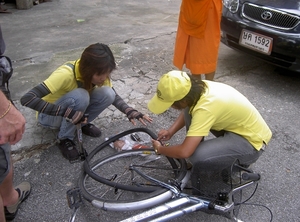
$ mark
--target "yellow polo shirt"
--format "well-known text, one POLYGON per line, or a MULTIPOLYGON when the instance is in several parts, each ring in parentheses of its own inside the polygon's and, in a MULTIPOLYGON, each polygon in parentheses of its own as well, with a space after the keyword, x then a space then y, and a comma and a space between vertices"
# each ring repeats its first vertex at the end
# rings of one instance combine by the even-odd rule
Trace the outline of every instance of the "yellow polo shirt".
POLYGON ((263 146, 263 143, 268 144, 272 136, 272 133, 265 121, 257 110, 246 97, 232 87, 225 84, 211 81, 207 81, 203 80, 207 86, 207 91, 201 97, 195 106, 196 107, 190 109, 190 113, 192 116, 191 124, 187 133, 187 136, 207 136, 211 129, 219 131, 223 130, 235 133, 245 138, 258 150, 263 146))
MULTIPOLYGON (((82 81, 82 79, 81 75, 79 71, 79 61, 81 60, 77 60, 77 62, 75 61, 71 61, 67 62, 63 65, 56 69, 44 82, 45 84, 51 92, 52 93, 42 98, 42 99, 50 103, 53 103, 67 93, 77 88, 78 88, 77 81, 82 81), (69 66, 65 64, 69 63, 75 65, 76 80, 74 77, 74 74, 73 69, 69 66)), ((103 86, 108 86, 112 87, 112 84, 109 78, 104 82, 103 86)))

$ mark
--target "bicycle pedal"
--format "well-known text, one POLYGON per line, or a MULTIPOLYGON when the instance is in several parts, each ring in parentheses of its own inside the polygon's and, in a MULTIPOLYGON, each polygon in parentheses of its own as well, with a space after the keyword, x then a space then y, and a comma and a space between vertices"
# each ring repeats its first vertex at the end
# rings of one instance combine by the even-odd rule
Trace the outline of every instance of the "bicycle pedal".
POLYGON ((85 150, 87 149, 82 148, 83 150, 80 154, 79 159, 82 161, 84 161, 88 155, 87 151, 85 150))
POLYGON ((69 160, 69 161, 71 164, 80 162, 85 160, 88 155, 87 151, 83 148, 83 152, 79 152, 79 155, 77 159, 73 160, 69 160))
POLYGON ((80 188, 76 187, 71 189, 66 192, 68 205, 70 209, 74 209, 74 208, 76 209, 80 207, 83 203, 82 197, 81 193, 80 188))

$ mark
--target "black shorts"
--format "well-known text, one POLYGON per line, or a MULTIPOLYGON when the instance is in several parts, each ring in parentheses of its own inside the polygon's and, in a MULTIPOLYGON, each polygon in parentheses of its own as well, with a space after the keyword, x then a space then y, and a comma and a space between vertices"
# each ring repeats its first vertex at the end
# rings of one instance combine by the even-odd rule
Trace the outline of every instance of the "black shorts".
POLYGON ((10 159, 10 151, 11 147, 9 143, 0 145, 0 184, 1 184, 9 172, 11 162, 10 159))

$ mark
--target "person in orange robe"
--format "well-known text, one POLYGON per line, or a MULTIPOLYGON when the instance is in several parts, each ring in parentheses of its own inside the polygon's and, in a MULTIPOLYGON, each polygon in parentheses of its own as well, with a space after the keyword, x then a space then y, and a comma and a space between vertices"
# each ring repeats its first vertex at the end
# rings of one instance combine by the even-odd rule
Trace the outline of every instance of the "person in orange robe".
POLYGON ((205 74, 205 79, 213 81, 217 65, 218 53, 220 41, 220 26, 222 10, 222 0, 182 0, 179 16, 179 21, 175 45, 173 63, 178 69, 182 70, 184 63, 186 68, 190 70, 191 74, 201 79, 201 74, 205 74))

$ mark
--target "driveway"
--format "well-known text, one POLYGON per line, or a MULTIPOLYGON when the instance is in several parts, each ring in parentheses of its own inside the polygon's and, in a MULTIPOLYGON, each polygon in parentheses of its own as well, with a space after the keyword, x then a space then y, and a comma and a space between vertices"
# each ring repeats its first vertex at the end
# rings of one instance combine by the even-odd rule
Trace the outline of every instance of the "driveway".
MULTIPOLYGON (((117 91, 127 102, 143 112, 148 113, 146 106, 147 102, 156 91, 156 83, 162 74, 174 68, 172 64, 173 47, 175 38, 180 0, 126 1, 67 0, 63 1, 54 0, 51 2, 43 3, 28 10, 16 10, 13 5, 6 5, 13 13, 0 15, 1 26, 7 46, 6 54, 14 61, 14 75, 10 84, 14 101, 27 120, 26 132, 22 140, 16 145, 12 147, 15 161, 15 183, 25 180, 32 182, 32 192, 28 199, 22 204, 15 221, 68 221, 71 214, 65 197, 67 190, 76 186, 82 167, 82 162, 71 164, 63 158, 55 144, 55 131, 49 131, 39 128, 35 121, 35 112, 19 105, 19 98, 32 87, 42 81, 58 66, 66 61, 78 58, 85 47, 96 42, 107 43, 112 49, 118 63, 118 70, 113 73, 113 83, 117 91)), ((215 80, 231 85, 240 91, 255 105, 271 128, 273 137, 265 152, 254 166, 255 170, 261 173, 262 178, 255 195, 250 202, 267 206, 273 213, 273 221, 300 221, 299 192, 300 173, 298 172, 300 135, 299 131, 300 121, 299 117, 300 79, 298 75, 291 75, 269 64, 230 49, 221 44, 217 72, 215 80)), ((133 127, 122 114, 113 107, 110 107, 93 122, 103 130, 103 135, 99 138, 84 137, 84 145, 88 152, 104 141, 104 138, 133 127)), ((136 212, 107 212, 95 208, 86 202, 77 214, 76 221, 118 221, 136 212)), ((243 206, 243 221, 270 221, 270 213, 263 207, 243 206)), ((148 127, 155 132, 162 128, 169 126, 176 116, 176 112, 170 111, 158 116, 150 114, 155 121, 148 127)), ((224 218, 199 212, 184 216, 185 221, 229 221, 224 218)), ((185 132, 182 131, 172 140, 172 144, 182 140, 185 132)), ((179 218, 173 221, 179 221, 184 218, 179 218)))

